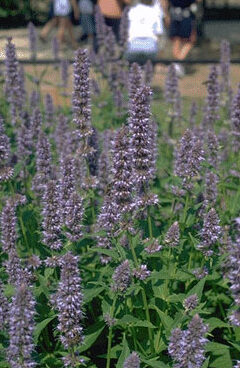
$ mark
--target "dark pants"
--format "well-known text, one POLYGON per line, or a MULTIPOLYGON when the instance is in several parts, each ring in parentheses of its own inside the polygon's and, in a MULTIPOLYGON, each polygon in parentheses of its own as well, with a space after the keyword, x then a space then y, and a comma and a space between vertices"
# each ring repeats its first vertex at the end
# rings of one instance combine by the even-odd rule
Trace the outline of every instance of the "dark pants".
POLYGON ((119 18, 112 18, 104 17, 106 25, 112 28, 112 29, 117 41, 119 41, 119 35, 120 23, 121 19, 119 18))

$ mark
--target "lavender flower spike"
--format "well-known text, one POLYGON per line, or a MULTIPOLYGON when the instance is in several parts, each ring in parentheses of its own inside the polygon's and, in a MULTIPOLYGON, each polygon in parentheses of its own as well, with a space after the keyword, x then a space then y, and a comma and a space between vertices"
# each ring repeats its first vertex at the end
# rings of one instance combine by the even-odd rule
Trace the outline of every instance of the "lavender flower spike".
POLYGON ((231 119, 232 131, 231 131, 233 143, 232 148, 236 154, 240 149, 240 85, 239 85, 237 93, 233 100, 231 112, 231 119))
POLYGON ((140 360, 138 354, 135 352, 131 353, 131 354, 128 358, 127 357, 124 363, 123 368, 140 368, 140 360))
POLYGON ((79 194, 77 192, 73 192, 66 203, 65 212, 65 223, 68 229, 66 233, 67 238, 71 240, 72 242, 80 240, 82 236, 82 230, 83 226, 81 224, 83 217, 84 210, 83 205, 83 201, 79 194))
POLYGON ((34 348, 33 339, 34 324, 35 308, 35 302, 30 287, 24 282, 17 287, 16 292, 12 299, 10 306, 9 315, 9 334, 10 342, 9 347, 7 353, 7 358, 12 368, 31 368, 35 367, 36 363, 32 360, 32 353, 34 348))
MULTIPOLYGON (((75 347, 83 342, 83 329, 80 324, 83 317, 83 297, 81 283, 81 278, 79 274, 78 263, 79 259, 78 256, 74 256, 71 252, 67 252, 60 260, 61 274, 57 293, 52 298, 52 302, 58 313, 58 317, 59 321, 58 328, 61 334, 60 338, 64 348, 70 351, 75 347)), ((76 360, 72 366, 78 366, 79 361, 76 354, 75 358, 76 360)), ((68 362, 64 360, 65 366, 68 366, 68 362)))
POLYGON ((203 124, 208 128, 212 129, 214 124, 215 120, 219 119, 218 110, 219 112, 220 100, 220 88, 218 80, 218 73, 217 68, 216 66, 212 66, 209 76, 208 80, 207 91, 208 92, 206 102, 205 110, 205 114, 203 124))
POLYGON ((201 242, 198 246, 198 249, 202 251, 206 256, 211 256, 213 253, 213 247, 220 238, 222 230, 221 231, 221 227, 219 224, 219 218, 214 208, 213 210, 213 207, 210 211, 205 214, 204 219, 203 227, 201 231, 201 242))
POLYGON ((113 274, 113 283, 114 281, 112 288, 115 292, 120 292, 122 293, 126 291, 128 286, 129 285, 131 276, 129 262, 130 261, 126 260, 120 264, 115 270, 113 274))
POLYGON ((201 368, 204 361, 204 349, 206 344, 208 340, 204 337, 207 332, 207 326, 203 324, 202 319, 196 314, 190 322, 187 330, 182 331, 178 328, 172 331, 168 351, 171 356, 176 363, 176 367, 183 368, 191 367, 194 368, 201 368))
POLYGON ((240 327, 240 275, 239 271, 240 263, 240 237, 238 236, 236 240, 229 248, 228 253, 229 251, 228 260, 228 267, 229 265, 228 277, 230 281, 230 287, 234 301, 237 307, 237 310, 233 312, 231 316, 230 315, 230 320, 233 325, 240 327))
POLYGON ((69 64, 68 60, 64 59, 65 60, 62 60, 60 65, 61 67, 61 75, 63 89, 64 88, 66 89, 68 86, 68 82, 69 74, 68 70, 69 64))
POLYGON ((42 224, 43 230, 43 243, 50 247, 53 250, 59 250, 62 246, 62 242, 60 241, 61 227, 62 222, 61 213, 61 209, 59 206, 59 190, 57 185, 55 181, 51 180, 46 184, 46 186, 43 197, 43 208, 42 212, 43 220, 42 224))
POLYGON ((37 34, 36 29, 33 23, 31 22, 29 22, 28 26, 29 42, 29 46, 31 54, 31 59, 34 60, 36 59, 37 51, 37 34))
POLYGON ((165 237, 165 244, 171 247, 177 246, 179 243, 180 234, 179 225, 177 221, 173 223, 169 229, 165 237))
POLYGON ((198 296, 196 294, 192 294, 194 295, 191 295, 187 298, 184 300, 183 305, 186 311, 191 311, 196 308, 196 305, 197 307, 199 301, 198 300, 198 296))
POLYGON ((10 153, 10 144, 8 136, 4 134, 4 128, 3 119, 1 115, 0 116, 0 182, 10 179, 13 174, 13 169, 7 166, 6 164, 8 160, 10 153))
POLYGON ((72 101, 73 111, 73 121, 75 125, 80 139, 85 139, 92 135, 91 119, 90 98, 90 92, 89 69, 89 59, 87 54, 87 50, 78 49, 75 54, 75 58, 73 66, 74 81, 73 79, 74 88, 72 101))
POLYGON ((50 127, 53 125, 54 121, 53 122, 54 116, 54 108, 52 96, 50 94, 46 94, 45 99, 45 116, 46 124, 49 128, 50 127))

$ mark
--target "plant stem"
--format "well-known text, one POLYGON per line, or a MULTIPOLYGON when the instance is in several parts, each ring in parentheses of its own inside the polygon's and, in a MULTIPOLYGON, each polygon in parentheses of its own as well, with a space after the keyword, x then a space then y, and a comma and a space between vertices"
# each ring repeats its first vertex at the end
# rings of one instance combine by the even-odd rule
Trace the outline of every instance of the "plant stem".
MULTIPOLYGON (((109 331, 108 338, 107 355, 107 359, 106 368, 110 368, 111 356, 111 349, 113 333, 113 326, 110 326, 109 331)), ((115 297, 113 301, 113 303, 110 310, 110 319, 112 319, 114 315, 115 307, 117 299, 117 297, 115 297)))
POLYGON ((151 240, 153 238, 152 223, 149 209, 148 207, 148 226, 149 236, 151 240))
MULTIPOLYGON (((145 312, 146 318, 149 323, 151 323, 150 319, 150 315, 147 300, 145 291, 142 287, 141 290, 141 291, 145 312)), ((131 251, 134 261, 136 267, 138 267, 138 262, 135 250, 133 245, 131 236, 129 236, 129 240, 131 251)), ((153 336, 152 331, 150 327, 148 327, 148 333, 151 349, 152 353, 154 353, 154 349, 153 336)))

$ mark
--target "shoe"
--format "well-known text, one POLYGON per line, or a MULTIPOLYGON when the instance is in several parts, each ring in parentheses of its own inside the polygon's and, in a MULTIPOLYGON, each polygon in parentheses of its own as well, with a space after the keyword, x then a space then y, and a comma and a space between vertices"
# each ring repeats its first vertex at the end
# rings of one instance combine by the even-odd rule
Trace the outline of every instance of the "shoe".
POLYGON ((174 64, 176 72, 176 73, 179 78, 183 78, 185 74, 185 70, 183 66, 183 65, 176 63, 174 64))

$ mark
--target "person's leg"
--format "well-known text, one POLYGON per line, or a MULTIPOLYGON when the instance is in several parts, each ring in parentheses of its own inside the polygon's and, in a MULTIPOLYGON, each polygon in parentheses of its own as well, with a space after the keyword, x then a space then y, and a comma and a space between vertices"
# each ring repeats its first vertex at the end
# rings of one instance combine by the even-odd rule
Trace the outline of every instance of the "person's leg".
POLYGON ((69 17, 65 17, 65 26, 69 34, 72 47, 75 49, 79 46, 78 45, 75 38, 73 30, 73 26, 71 21, 69 17))
POLYGON ((181 39, 178 37, 174 37, 172 41, 172 53, 174 58, 178 60, 180 60, 181 55, 182 43, 181 39))
POLYGON ((64 42, 64 35, 66 27, 66 17, 59 17, 59 22, 58 27, 57 38, 60 44, 62 45, 64 42))
POLYGON ((57 24, 57 19, 58 18, 54 17, 51 19, 45 24, 40 33, 40 39, 44 41, 45 40, 46 40, 48 35, 57 24))
POLYGON ((115 36, 117 41, 119 40, 119 34, 120 22, 121 20, 117 18, 112 18, 104 17, 106 25, 112 28, 112 30, 115 36))

